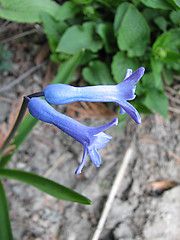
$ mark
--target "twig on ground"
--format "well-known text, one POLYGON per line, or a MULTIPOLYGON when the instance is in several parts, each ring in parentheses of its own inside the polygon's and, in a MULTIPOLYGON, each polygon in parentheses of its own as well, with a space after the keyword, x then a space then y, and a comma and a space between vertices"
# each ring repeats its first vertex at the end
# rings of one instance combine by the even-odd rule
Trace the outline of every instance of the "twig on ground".
POLYGON ((40 30, 38 29, 32 29, 18 34, 17 35, 13 35, 12 37, 7 38, 0 41, 0 44, 7 43, 7 42, 15 40, 22 37, 36 33, 36 32, 40 30))
POLYGON ((71 154, 66 152, 67 153, 62 154, 52 166, 43 174, 43 177, 48 177, 60 164, 65 158, 66 160, 71 157, 71 154))
MULTIPOLYGON (((16 22, 9 23, 9 21, 5 21, 7 22, 3 22, 5 23, 1 25, 0 30, 1 35, 3 31, 4 32, 8 30, 10 28, 19 24, 16 22)), ((3 41, 3 40, 2 39, 2 41, 3 41)))
POLYGON ((45 61, 40 64, 36 66, 35 66, 28 70, 19 77, 11 82, 11 83, 3 87, 1 87, 0 92, 1 93, 2 93, 10 89, 21 82, 23 80, 29 76, 31 74, 39 69, 43 66, 45 65, 46 61, 45 61))
MULTIPOLYGON (((107 218, 112 206, 114 200, 120 187, 123 182, 123 179, 129 163, 132 158, 133 155, 134 157, 134 136, 133 139, 130 145, 130 146, 126 152, 122 162, 115 178, 110 192, 106 203, 102 213, 98 224, 95 232, 91 240, 97 240, 99 239, 104 226, 107 218)), ((136 131, 134 135, 135 136, 137 131, 136 131)))
POLYGON ((174 108, 169 106, 168 110, 169 108, 169 111, 179 114, 180 114, 180 109, 174 108))

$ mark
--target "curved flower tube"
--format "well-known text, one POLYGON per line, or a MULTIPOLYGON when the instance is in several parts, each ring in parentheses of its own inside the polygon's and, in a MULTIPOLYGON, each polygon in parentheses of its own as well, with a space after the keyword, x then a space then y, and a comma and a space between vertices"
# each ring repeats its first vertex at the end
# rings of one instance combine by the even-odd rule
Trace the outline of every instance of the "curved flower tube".
POLYGON ((139 125, 141 122, 141 118, 138 112, 131 104, 126 101, 128 100, 132 100, 136 97, 135 94, 136 87, 135 85, 140 79, 143 75, 145 70, 142 66, 133 73, 131 69, 127 69, 126 76, 124 80, 120 84, 114 85, 103 85, 95 86, 79 87, 75 87, 64 84, 54 84, 47 86, 44 90, 44 94, 45 98, 49 103, 57 105, 66 104, 77 101, 98 102, 114 102, 118 104, 121 108, 120 114, 124 114, 126 111, 139 125))
POLYGON ((58 112, 50 105, 44 100, 40 98, 34 97, 29 100, 28 107, 30 114, 34 117, 44 122, 53 124, 66 133, 82 144, 84 149, 83 158, 81 163, 75 173, 76 175, 80 173, 85 163, 87 154, 89 155, 92 161, 96 167, 99 167, 101 163, 101 158, 97 150, 102 148, 109 142, 112 137, 104 132, 103 131, 109 128, 114 125, 118 125, 118 119, 116 118, 107 124, 99 127, 88 127, 73 119, 65 115, 58 112))

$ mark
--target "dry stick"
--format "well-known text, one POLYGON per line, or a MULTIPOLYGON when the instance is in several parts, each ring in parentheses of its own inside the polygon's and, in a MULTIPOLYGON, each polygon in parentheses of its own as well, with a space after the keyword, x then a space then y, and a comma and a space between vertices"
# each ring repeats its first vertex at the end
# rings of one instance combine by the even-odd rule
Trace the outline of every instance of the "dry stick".
POLYGON ((35 33, 40 30, 38 29, 33 29, 26 31, 18 34, 14 36, 7 38, 1 41, 0 40, 0 44, 6 43, 10 41, 12 41, 25 36, 35 33))
POLYGON ((43 177, 47 177, 46 178, 50 176, 50 175, 60 164, 64 159, 69 160, 67 159, 71 157, 71 154, 69 153, 63 153, 51 167, 43 174, 43 177))
POLYGON ((180 109, 171 107, 169 106, 168 110, 175 113, 180 114, 180 109))
POLYGON ((95 232, 91 240, 98 240, 100 236, 103 229, 104 225, 109 213, 113 202, 120 186, 122 183, 127 167, 133 155, 134 150, 133 143, 133 141, 130 146, 126 152, 121 165, 114 180, 111 190, 109 194, 108 198, 101 216, 97 227, 95 232))
POLYGON ((18 84, 27 77, 31 74, 39 69, 44 65, 45 65, 46 61, 42 62, 42 63, 38 65, 33 67, 21 75, 21 76, 14 80, 9 84, 5 86, 0 88, 0 93, 2 93, 8 90, 18 84))

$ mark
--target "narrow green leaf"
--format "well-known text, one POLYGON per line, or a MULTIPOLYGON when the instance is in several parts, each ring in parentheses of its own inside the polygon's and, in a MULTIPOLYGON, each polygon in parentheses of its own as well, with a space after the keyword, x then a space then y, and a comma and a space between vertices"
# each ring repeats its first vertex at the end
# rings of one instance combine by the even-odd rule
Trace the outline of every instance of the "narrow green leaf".
POLYGON ((139 56, 143 56, 146 50, 147 44, 149 43, 150 37, 150 31, 149 26, 146 21, 142 14, 136 9, 136 7, 131 4, 129 4, 129 5, 120 24, 120 26, 117 33, 117 41, 119 49, 123 51, 127 51, 128 56, 131 57, 139 56))
MULTIPOLYGON (((29 114, 28 114, 25 119, 21 122, 20 126, 19 126, 17 135, 14 137, 12 143, 10 144, 15 146, 15 150, 17 150, 29 134, 38 121, 38 120, 33 117, 29 114)), ((1 161, 0 166, 3 167, 7 164, 13 155, 14 154, 10 154, 2 158, 1 161)))
POLYGON ((72 80, 72 78, 74 74, 75 70, 80 63, 83 57, 84 53, 84 51, 81 51, 71 57, 70 59, 63 63, 59 66, 57 75, 55 77, 52 82, 52 84, 56 83, 60 83, 69 84, 72 80))
POLYGON ((112 78, 108 68, 105 63, 104 63, 100 61, 96 60, 97 61, 91 61, 89 64, 89 66, 83 69, 82 74, 86 82, 87 82, 93 85, 100 85, 102 84, 107 85, 114 84, 114 82, 112 78))
POLYGON ((139 64, 136 58, 130 58, 127 56, 122 52, 118 52, 113 56, 113 60, 111 65, 112 73, 116 82, 117 83, 118 83, 122 82, 126 74, 126 71, 128 68, 133 70, 134 72, 139 66, 139 64))
POLYGON ((3 186, 2 182, 0 180, 0 239, 3 240, 12 240, 13 238, 11 227, 9 215, 8 203, 7 201, 5 192, 3 186))
POLYGON ((58 4, 51 0, 25 0, 7 0, 9 1, 0 0, 0 3, 2 3, 3 8, 0 8, 0 17, 4 19, 6 19, 12 21, 27 23, 41 22, 40 14, 42 11, 48 13, 53 16, 56 15, 57 10, 61 7, 58 4))
POLYGON ((56 198, 68 201, 77 202, 83 204, 93 204, 90 200, 76 192, 51 180, 44 178, 33 173, 21 171, 21 170, 4 169, 0 169, 0 177, 13 179, 16 180, 26 183, 33 186, 42 191, 56 198))
POLYGON ((96 23, 92 22, 87 22, 82 25, 83 26, 78 26, 76 25, 68 28, 65 32, 61 38, 57 48, 56 51, 59 52, 64 52, 70 54, 74 54, 82 50, 87 49, 93 51, 91 52, 96 52, 101 49, 103 45, 101 40, 98 35, 97 37, 96 30, 96 23))

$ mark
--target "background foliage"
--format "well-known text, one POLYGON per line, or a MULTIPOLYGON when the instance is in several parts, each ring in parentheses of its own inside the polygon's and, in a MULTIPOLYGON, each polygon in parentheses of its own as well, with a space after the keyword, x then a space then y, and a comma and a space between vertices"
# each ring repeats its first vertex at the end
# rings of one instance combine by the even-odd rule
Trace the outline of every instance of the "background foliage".
MULTIPOLYGON (((91 85, 120 83, 123 79, 127 68, 131 68, 134 70, 141 66, 146 67, 146 74, 137 89, 138 98, 134 103, 139 111, 145 113, 149 113, 153 110, 168 118, 168 101, 163 89, 163 79, 169 84, 172 82, 173 74, 178 74, 180 70, 180 1, 174 0, 159 0, 155 1, 143 0, 126 1, 118 0, 81 0, 61 1, 57 2, 49 0, 44 1, 20 0, 1 0, 2 6, 0 10, 0 16, 8 20, 28 23, 29 22, 37 22, 42 23, 52 52, 51 57, 53 61, 61 63, 59 71, 63 69, 63 63, 79 52, 84 51, 82 61, 77 65, 81 67, 83 78, 91 85)), ((63 83, 70 83, 75 69, 69 79, 66 79, 63 83)))
MULTIPOLYGON (((79 0, 63 1, 41 0, 37 1, 33 0, 0 0, 0 17, 7 20, 25 23, 41 23, 49 43, 51 51, 51 60, 55 62, 60 63, 57 74, 51 83, 61 83, 70 84, 78 66, 84 79, 89 85, 108 84, 117 84, 123 81, 127 67, 135 70, 143 65, 146 69, 146 74, 137 86, 136 93, 137 97, 133 103, 139 112, 148 114, 152 111, 156 111, 167 119, 168 115, 168 101, 164 91, 164 83, 171 84, 173 80, 173 75, 178 75, 180 70, 180 0, 134 0, 130 1, 116 0, 79 0)), ((0 156, 0 177, 12 178, 32 185, 47 193, 57 198, 91 205, 91 201, 69 189, 59 184, 34 174, 15 170, 5 169, 6 165, 11 158, 12 154, 5 156, 0 156)), ((8 206, 3 186, 0 181, 0 202, 4 207, 0 209, 0 221, 6 224, 6 232, 0 231, 0 239, 12 239, 12 236, 8 213, 8 206)), ((20 127, 18 133, 11 144, 15 146, 16 151, 33 127, 38 121, 27 116, 20 127)), ((8 60, 11 53, 0 46, 0 71, 11 67, 8 60)))

